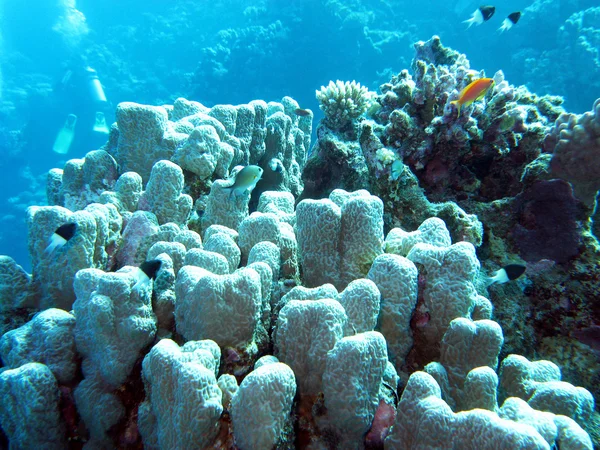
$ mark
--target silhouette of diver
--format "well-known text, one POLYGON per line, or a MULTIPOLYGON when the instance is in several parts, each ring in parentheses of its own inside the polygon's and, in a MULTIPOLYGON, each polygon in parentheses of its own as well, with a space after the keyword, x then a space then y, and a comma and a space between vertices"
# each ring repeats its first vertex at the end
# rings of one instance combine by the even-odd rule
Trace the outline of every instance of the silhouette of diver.
POLYGON ((69 64, 49 95, 33 94, 30 99, 29 110, 29 119, 24 129, 25 153, 28 164, 36 169, 45 171, 71 156, 81 158, 88 152, 98 148, 106 142, 108 133, 105 116, 110 106, 96 71, 87 65, 83 59, 79 58, 69 64))

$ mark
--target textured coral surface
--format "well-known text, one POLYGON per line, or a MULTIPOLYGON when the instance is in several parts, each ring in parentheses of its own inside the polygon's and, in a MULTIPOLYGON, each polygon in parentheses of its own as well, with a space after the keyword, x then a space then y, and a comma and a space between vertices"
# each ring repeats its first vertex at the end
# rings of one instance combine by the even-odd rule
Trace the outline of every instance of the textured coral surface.
POLYGON ((600 247, 591 227, 597 185, 598 106, 582 116, 564 114, 558 98, 538 96, 496 74, 494 87, 483 98, 458 111, 454 103, 463 87, 486 74, 472 69, 466 56, 444 46, 436 36, 418 44, 410 70, 402 70, 374 94, 356 82, 333 82, 316 93, 324 114, 311 152, 312 113, 300 109, 295 99, 209 107, 182 98, 163 106, 120 103, 107 145, 48 174, 48 206, 30 208, 28 222, 33 271, 28 274, 8 256, 0 257, 0 359, 0 422, 2 443, 17 448, 89 448, 374 449, 592 449, 598 442, 600 283, 600 247), (258 164, 263 172, 255 187, 229 195, 241 167, 258 164), (75 235, 51 252, 45 251, 54 232, 65 223, 75 224, 75 235), (509 281, 496 271, 509 263, 526 265, 525 275, 509 281))

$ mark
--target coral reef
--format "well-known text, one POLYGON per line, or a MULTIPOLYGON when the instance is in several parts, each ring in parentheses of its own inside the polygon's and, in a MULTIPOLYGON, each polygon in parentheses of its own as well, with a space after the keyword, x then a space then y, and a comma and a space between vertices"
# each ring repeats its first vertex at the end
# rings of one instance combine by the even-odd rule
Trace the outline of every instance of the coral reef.
MULTIPOLYGON (((293 112, 299 105, 292 99, 286 96, 281 103, 256 101, 234 107, 230 105, 218 105, 208 108, 197 102, 190 102, 181 98, 176 100, 173 105, 157 107, 124 102, 118 106, 116 127, 112 128, 105 150, 114 156, 122 171, 134 170, 141 176, 144 182, 148 182, 156 162, 163 160, 169 160, 177 164, 184 173, 186 190, 195 199, 197 205, 204 205, 207 201, 202 194, 208 194, 215 178, 227 178, 232 167, 237 165, 257 164, 263 167, 265 174, 257 189, 257 195, 267 188, 288 191, 297 196, 301 194, 303 187, 300 178, 310 143, 312 117, 299 117, 293 112), (267 166, 273 157, 282 161, 282 170, 277 174, 267 166)), ((156 181, 148 184, 152 191, 148 195, 155 196, 153 185, 166 176, 166 168, 155 174, 156 181)))
POLYGON ((587 434, 574 422, 563 416, 539 412, 517 402, 503 406, 500 414, 484 409, 476 409, 455 413, 442 398, 440 387, 431 376, 423 372, 415 372, 410 378, 398 407, 399 412, 391 432, 386 441, 386 448, 395 449, 408 449, 418 445, 435 448, 489 448, 548 449, 555 444, 562 448, 581 448, 592 449, 592 444, 587 434), (544 417, 551 424, 546 424, 537 416, 544 417))
POLYGON ((0 373, 0 393, 4 401, 0 411, 0 423, 12 446, 16 448, 37 448, 60 449, 65 448, 66 443, 64 426, 59 411, 59 395, 58 384, 51 371, 45 364, 31 362, 13 369, 9 369, 0 373))
POLYGON ((241 448, 271 448, 284 440, 285 433, 289 433, 291 422, 291 409, 296 388, 294 372, 285 364, 274 362, 261 365, 251 372, 242 382, 233 398, 231 406, 231 414, 236 444, 241 448))
MULTIPOLYGON (((523 86, 512 86, 500 71, 493 76, 495 83, 484 98, 458 113, 452 102, 467 83, 486 75, 471 68, 466 56, 443 46, 437 36, 429 40, 415 44, 416 55, 409 70, 403 70, 381 86, 376 102, 348 128, 336 131, 326 120, 317 127, 317 140, 303 173, 305 198, 323 197, 339 187, 350 190, 365 189, 384 200, 385 251, 407 257, 412 247, 415 258, 421 241, 443 248, 463 240, 472 244, 482 267, 473 269, 469 282, 471 295, 457 296, 458 302, 439 302, 438 295, 429 296, 430 291, 440 288, 443 297, 454 291, 443 284, 432 286, 427 279, 427 264, 440 268, 430 254, 418 260, 420 277, 419 297, 411 320, 414 345, 407 361, 410 371, 423 367, 435 357, 444 329, 430 339, 439 318, 431 305, 462 305, 462 312, 449 312, 445 327, 457 316, 485 319, 494 316, 504 328, 516 331, 506 335, 503 354, 520 353, 533 357, 543 340, 554 337, 569 341, 568 348, 576 344, 578 334, 600 324, 600 311, 597 226, 597 213, 593 216, 597 179, 596 172, 597 101, 592 111, 581 115, 563 113, 561 97, 534 95, 523 86), (485 287, 485 276, 511 262, 527 263, 527 276, 518 282, 485 287), (442 220, 448 232, 438 234, 442 220)), ((592 376, 579 369, 570 372, 574 380, 599 380, 600 374, 594 362, 592 376)), ((597 396, 596 381, 585 383, 597 396)), ((597 339, 586 339, 587 345, 596 345, 597 339)))
POLYGON ((576 338, 594 343, 583 330, 594 330, 598 322, 591 294, 598 286, 598 247, 588 222, 591 211, 578 180, 554 167, 565 164, 565 152, 595 133, 593 115, 565 119, 557 101, 510 85, 499 72, 487 97, 458 112, 452 102, 467 83, 484 75, 471 69, 465 56, 446 48, 437 37, 417 44, 411 74, 404 70, 374 96, 356 84, 334 84, 318 93, 326 116, 317 129, 318 140, 307 163, 313 116, 292 99, 208 107, 182 98, 162 107, 120 103, 107 145, 79 160, 72 160, 48 177, 49 206, 30 208, 29 245, 34 264, 31 276, 6 257, 0 260, 4 333, 0 340, 0 389, 9 401, 0 403, 0 425, 12 446, 58 447, 68 440, 93 448, 422 448, 592 448, 596 421, 594 376, 562 379, 560 367, 535 355, 568 350, 576 338), (248 164, 260 165, 265 175, 252 192, 230 197, 231 176, 248 164), (491 287, 489 272, 511 262, 528 262, 524 277, 491 287), (51 255, 44 252, 49 238, 60 225, 75 222, 77 233, 51 255), (539 151, 558 137, 551 156, 539 151), (144 262, 161 261, 154 274, 144 262))
POLYGON ((214 439, 218 431, 218 421, 223 409, 221 402, 221 392, 217 384, 216 375, 219 365, 220 351, 217 345, 210 340, 198 341, 189 341, 181 348, 174 342, 168 339, 164 339, 157 343, 144 359, 142 372, 147 398, 139 407, 139 428, 146 448, 195 448, 208 446, 214 439))
POLYGON ((67 384, 75 378, 77 369, 77 355, 73 333, 75 325, 75 316, 61 309, 50 308, 38 313, 31 320, 21 327, 6 333, 0 339, 0 356, 6 368, 16 368, 31 362, 37 362, 45 364, 52 372, 57 381, 62 384, 67 384))
POLYGON ((600 184, 600 143, 600 100, 596 100, 591 111, 582 115, 562 114, 556 121, 551 131, 546 137, 544 143, 545 150, 553 154, 550 164, 553 174, 571 183, 577 197, 593 209, 600 184))

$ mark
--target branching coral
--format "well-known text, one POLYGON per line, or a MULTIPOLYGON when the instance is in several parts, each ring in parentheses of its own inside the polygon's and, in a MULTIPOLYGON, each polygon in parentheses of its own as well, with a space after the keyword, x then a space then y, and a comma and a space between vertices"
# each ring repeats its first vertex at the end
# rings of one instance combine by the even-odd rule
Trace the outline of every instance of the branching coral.
POLYGON ((334 129, 341 129, 359 117, 366 111, 369 104, 370 98, 368 89, 355 81, 349 82, 344 82, 337 80, 336 82, 330 81, 329 86, 322 86, 320 90, 316 91, 316 95, 320 108, 325 114, 328 124, 334 129))

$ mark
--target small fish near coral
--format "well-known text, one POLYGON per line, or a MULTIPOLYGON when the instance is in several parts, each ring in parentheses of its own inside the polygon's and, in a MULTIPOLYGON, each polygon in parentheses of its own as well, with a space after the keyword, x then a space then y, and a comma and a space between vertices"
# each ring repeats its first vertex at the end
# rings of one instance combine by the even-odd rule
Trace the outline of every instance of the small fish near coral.
POLYGON ((498 29, 498 31, 503 32, 512 28, 519 20, 521 16, 521 12, 517 11, 510 14, 508 16, 503 22, 501 26, 498 29))
POLYGON ((308 116, 312 114, 312 111, 308 109, 298 108, 297 107, 294 111, 296 115, 301 116, 299 117, 304 117, 308 116))
POLYGON ((391 170, 391 177, 393 181, 395 181, 399 179, 402 174, 403 174, 405 165, 401 159, 397 159, 392 163, 391 170))
POLYGON ((494 275, 490 277, 486 277, 486 287, 496 283, 501 284, 516 280, 524 274, 526 270, 526 266, 522 264, 508 264, 494 273, 494 275))
POLYGON ((76 232, 77 228, 77 224, 73 222, 64 224, 57 228, 48 241, 48 244, 44 252, 45 255, 50 255, 57 249, 62 247, 73 237, 76 232))
POLYGON ((258 182, 261 178, 263 173, 263 169, 256 165, 250 165, 242 168, 235 176, 235 181, 233 185, 223 189, 229 192, 229 199, 234 193, 236 197, 253 190, 258 182))
POLYGON ((473 24, 480 25, 489 20, 494 15, 496 7, 489 5, 481 5, 472 15, 472 17, 462 22, 467 24, 469 29, 473 24))
POLYGON ((145 286, 152 280, 156 279, 156 275, 162 264, 161 260, 156 259, 152 260, 146 261, 140 265, 138 269, 139 269, 135 275, 137 281, 132 290, 137 290, 145 286))
POLYGON ((458 99, 450 102, 452 104, 457 105, 458 115, 460 117, 461 108, 464 106, 468 106, 474 102, 483 99, 487 93, 494 85, 494 80, 491 78, 481 78, 472 82, 461 91, 458 99))
POLYGON ((272 158, 269 162, 269 168, 274 172, 278 173, 282 173, 284 168, 283 164, 281 160, 277 158, 272 158))

